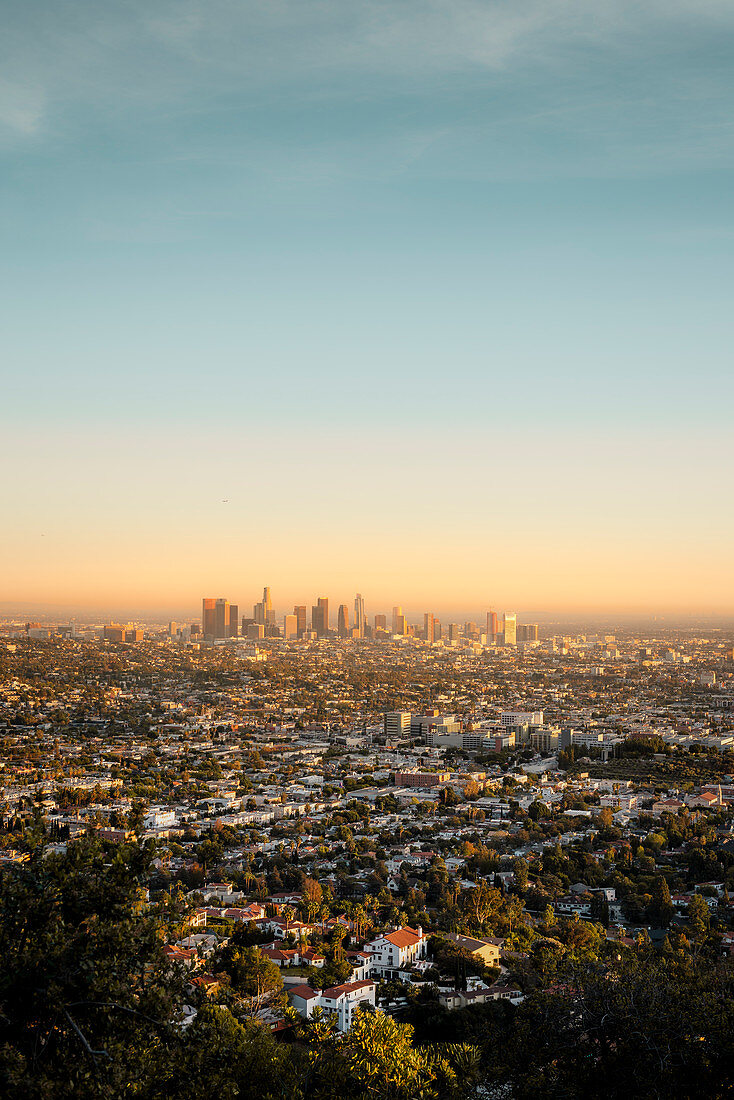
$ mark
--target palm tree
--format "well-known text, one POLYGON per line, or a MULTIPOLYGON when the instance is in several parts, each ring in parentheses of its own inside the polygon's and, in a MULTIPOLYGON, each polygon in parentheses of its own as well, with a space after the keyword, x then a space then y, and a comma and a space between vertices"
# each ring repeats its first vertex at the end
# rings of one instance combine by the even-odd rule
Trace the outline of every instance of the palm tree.
POLYGON ((289 929, 289 922, 293 919, 295 915, 295 911, 292 906, 288 905, 284 905, 281 911, 285 918, 286 926, 285 928, 286 936, 287 937, 289 929))
POLYGON ((249 893, 252 886, 256 881, 256 879, 249 866, 243 876, 243 880, 249 893))

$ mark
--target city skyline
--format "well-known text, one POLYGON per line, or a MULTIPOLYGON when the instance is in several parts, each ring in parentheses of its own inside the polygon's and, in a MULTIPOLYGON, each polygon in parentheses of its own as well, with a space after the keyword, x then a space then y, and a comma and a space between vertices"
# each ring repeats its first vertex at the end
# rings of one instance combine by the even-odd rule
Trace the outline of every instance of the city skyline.
MULTIPOLYGON (((420 637, 427 642, 451 640, 460 633, 479 638, 483 635, 485 643, 515 646, 519 641, 538 641, 538 624, 519 624, 517 612, 488 610, 479 616, 480 624, 471 619, 465 619, 463 626, 456 622, 444 623, 431 612, 423 612, 423 624, 412 622, 399 605, 393 607, 390 633, 387 627, 387 615, 383 612, 373 611, 371 625, 363 595, 357 592, 354 599, 354 618, 350 626, 349 606, 343 603, 338 606, 336 629, 332 629, 328 596, 319 596, 312 607, 310 628, 307 621, 306 605, 294 605, 292 611, 287 609, 279 615, 272 602, 270 586, 265 586, 262 599, 254 604, 252 614, 246 613, 239 619, 239 604, 232 603, 225 597, 202 597, 200 621, 188 624, 185 628, 189 637, 200 636, 209 641, 223 641, 240 637, 255 640, 266 638, 300 639, 307 637, 314 639, 326 638, 357 639, 384 637, 391 635, 420 637)), ((178 624, 171 622, 168 629, 171 635, 178 624)))

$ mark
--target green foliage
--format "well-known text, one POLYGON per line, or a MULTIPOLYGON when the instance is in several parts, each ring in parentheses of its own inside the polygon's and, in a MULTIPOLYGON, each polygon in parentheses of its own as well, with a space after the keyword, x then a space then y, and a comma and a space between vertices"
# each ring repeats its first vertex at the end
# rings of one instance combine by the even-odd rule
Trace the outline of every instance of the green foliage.
POLYGON ((722 1097, 734 1090, 734 973, 730 965, 701 963, 678 955, 660 957, 642 952, 617 964, 613 971, 593 965, 562 972, 555 991, 534 993, 519 1010, 503 1050, 485 1049, 490 1079, 519 1100, 563 1097, 573 1100, 589 1097, 619 1098, 649 1096, 664 1098, 722 1097))
POLYGON ((145 913, 140 882, 149 865, 150 852, 141 846, 121 846, 108 858, 97 841, 86 839, 71 846, 65 856, 34 860, 28 865, 4 873, 0 901, 0 1055, 0 1094, 21 1097, 83 1097, 97 1093, 100 1080, 113 1095, 148 1072, 152 1049, 173 1036, 181 985, 166 964, 156 921, 145 913))
POLYGON ((283 985, 281 970, 255 946, 241 946, 231 941, 219 950, 212 964, 212 969, 215 973, 226 972, 234 990, 242 997, 262 999, 268 994, 280 990, 283 985))

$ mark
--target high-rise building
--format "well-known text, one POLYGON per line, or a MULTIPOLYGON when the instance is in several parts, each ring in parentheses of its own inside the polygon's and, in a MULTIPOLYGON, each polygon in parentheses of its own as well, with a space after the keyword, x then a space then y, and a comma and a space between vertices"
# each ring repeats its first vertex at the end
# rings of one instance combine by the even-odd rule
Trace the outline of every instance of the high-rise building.
POLYGON ((272 607, 272 604, 269 587, 264 587, 262 600, 254 605, 253 612, 253 617, 256 623, 261 624, 271 625, 275 624, 275 613, 272 607))
POLYGON ((537 641, 539 637, 539 629, 538 624, 517 624, 517 641, 520 642, 537 641))
POLYGON ((374 618, 374 627, 375 631, 381 630, 382 631, 387 631, 387 616, 383 614, 376 614, 374 618))
POLYGON ((291 640, 298 637, 298 622, 296 614, 287 614, 284 616, 283 627, 283 637, 287 640, 291 640))
POLYGON ((215 633, 216 600, 212 598, 204 598, 202 601, 202 632, 205 637, 215 638, 215 633))
POLYGON ((442 639, 442 626, 439 620, 434 618, 433 623, 433 635, 434 641, 438 641, 442 639))
POLYGON ((328 597, 319 597, 316 605, 312 606, 312 630, 316 633, 318 637, 324 637, 328 634, 329 624, 328 597))
POLYGON ((504 645, 516 645, 517 641, 517 618, 516 613, 512 613, 504 612, 504 645))
POLYGON ((360 638, 364 636, 366 622, 365 613, 365 607, 364 600, 360 593, 356 593, 354 604, 354 627, 356 631, 356 637, 360 638))
POLYGON ((305 605, 296 605, 293 612, 297 620, 297 627, 298 637, 303 637, 306 631, 306 627, 307 609, 305 605))
POLYGON ((229 613, 228 636, 231 637, 237 637, 239 633, 239 614, 238 605, 234 604, 229 604, 229 613))
POLYGON ((398 629, 398 622, 403 616, 402 607, 398 605, 393 607, 392 614, 392 634, 403 633, 405 632, 398 629))
POLYGON ((396 624, 393 633, 404 637, 410 633, 406 618, 403 614, 399 614, 396 618, 395 622, 396 624))
POLYGON ((488 641, 493 641, 498 633, 498 617, 495 611, 489 610, 487 613, 487 621, 486 632, 488 641))
POLYGON ((434 640, 434 618, 432 613, 425 612, 424 615, 424 629, 423 631, 424 639, 431 644, 434 640))
POLYGON ((215 614, 214 639, 222 639, 228 637, 229 627, 229 604, 227 600, 223 598, 218 598, 215 603, 215 614))
POLYGON ((347 605, 341 604, 338 610, 338 635, 342 638, 346 638, 351 636, 349 625, 349 613, 347 605))
POLYGON ((458 641, 460 634, 460 629, 459 624, 455 623, 451 623, 449 626, 449 641, 453 642, 458 641))
POLYGON ((412 715, 411 712, 396 711, 384 713, 384 732, 388 739, 397 738, 410 734, 411 719, 412 715))

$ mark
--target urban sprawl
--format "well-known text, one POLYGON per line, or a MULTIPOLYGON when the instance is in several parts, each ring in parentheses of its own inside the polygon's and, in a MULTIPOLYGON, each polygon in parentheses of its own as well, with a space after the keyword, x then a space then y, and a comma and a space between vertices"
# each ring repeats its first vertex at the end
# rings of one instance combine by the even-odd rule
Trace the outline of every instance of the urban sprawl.
MULTIPOLYGON (((197 1036, 217 1012, 266 1041, 292 1096, 328 1096, 324 1049, 343 1060, 341 1095, 506 1095, 566 1095, 563 1072, 583 1083, 600 1057, 615 1071, 632 1024, 605 1037, 615 1012, 608 1003, 629 980, 662 990, 672 974, 721 975, 734 948, 734 661, 731 631, 672 628, 567 634, 490 609, 474 621, 442 624, 429 612, 413 623, 400 606, 368 618, 361 594, 331 617, 326 596, 277 616, 267 587, 249 617, 224 598, 204 598, 200 622, 152 624, 3 622, 0 626, 0 886, 6 899, 30 873, 83 875, 121 860, 135 880, 134 918, 157 928, 160 973, 176 985, 167 1012, 180 1037, 197 1036), (406 1091, 383 1091, 348 1059, 380 1026, 381 1046, 401 1061, 406 1091), (519 1046, 550 1003, 569 1045, 555 1050, 552 1032, 519 1046)), ((59 1018, 83 1064, 101 1073, 81 1013, 66 1000, 59 1018)), ((666 1003, 638 1010, 663 1014, 681 1001, 677 986, 666 1003)), ((657 1074, 683 1072, 678 1052, 657 1074)), ((125 1012, 139 1012, 143 994, 132 992, 125 1012)))

